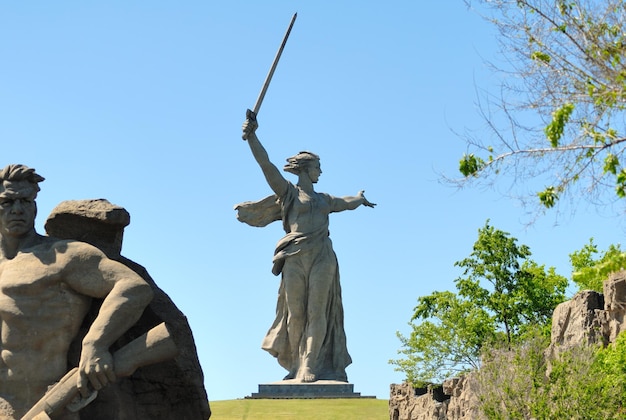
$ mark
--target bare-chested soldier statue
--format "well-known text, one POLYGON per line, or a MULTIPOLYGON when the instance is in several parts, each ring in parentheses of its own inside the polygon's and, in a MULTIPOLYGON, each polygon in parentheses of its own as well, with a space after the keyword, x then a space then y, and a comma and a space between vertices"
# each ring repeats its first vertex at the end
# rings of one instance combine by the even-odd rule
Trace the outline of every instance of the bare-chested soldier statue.
MULTIPOLYGON (((70 240, 62 240, 40 235, 35 231, 34 223, 37 210, 35 199, 39 190, 38 183, 45 180, 32 169, 22 165, 8 165, 0 173, 0 419, 18 419, 42 397, 46 390, 66 373, 68 348, 77 334, 93 298, 103 299, 101 309, 83 340, 79 368, 78 387, 83 394, 100 389, 116 379, 115 370, 109 348, 116 339, 135 323, 152 297, 151 288, 142 278, 122 264, 109 259, 98 249, 86 243, 70 240)), ((77 418, 68 412, 65 419, 77 418)))

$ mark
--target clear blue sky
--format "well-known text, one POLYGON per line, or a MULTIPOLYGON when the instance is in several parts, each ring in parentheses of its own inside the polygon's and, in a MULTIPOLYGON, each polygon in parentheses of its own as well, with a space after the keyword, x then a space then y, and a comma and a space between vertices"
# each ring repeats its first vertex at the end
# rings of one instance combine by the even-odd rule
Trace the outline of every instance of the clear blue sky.
POLYGON ((570 277, 568 254, 582 247, 592 235, 601 249, 620 242, 625 231, 617 218, 598 216, 593 208, 582 207, 571 217, 557 219, 551 212, 527 229, 522 207, 488 188, 457 191, 439 182, 439 173, 454 175, 465 146, 455 133, 482 125, 475 106, 477 88, 498 90, 483 60, 497 57, 493 29, 459 0, 374 2, 228 1, 3 2, 0 8, 0 134, 2 149, 0 166, 24 162, 46 177, 39 198, 38 231, 55 204, 68 199, 104 198, 129 210, 132 220, 125 233, 123 255, 143 265, 190 320, 210 400, 238 399, 257 391, 257 384, 280 380, 286 372, 259 346, 273 320, 279 279, 270 274, 274 244, 283 235, 279 223, 259 230, 236 221, 234 204, 265 197, 270 191, 240 134, 246 108, 252 107, 293 12, 298 18, 259 115, 259 136, 277 166, 300 149, 319 153, 324 172, 316 189, 336 195, 352 195, 362 189, 379 206, 331 215, 331 234, 340 265, 348 346, 354 362, 346 371, 357 392, 387 400, 390 384, 404 380, 388 363, 399 347, 396 331, 405 332, 418 296, 452 288, 459 271, 452 264, 470 254, 478 230, 487 220, 531 247, 534 260, 570 277))

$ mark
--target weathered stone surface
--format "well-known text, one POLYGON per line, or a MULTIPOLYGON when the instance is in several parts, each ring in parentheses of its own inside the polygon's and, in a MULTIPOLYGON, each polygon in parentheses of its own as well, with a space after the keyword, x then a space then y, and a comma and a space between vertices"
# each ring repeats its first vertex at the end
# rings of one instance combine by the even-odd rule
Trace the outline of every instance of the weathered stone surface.
POLYGON ((286 380, 265 384, 259 384, 259 393, 253 393, 247 398, 252 399, 315 399, 330 398, 334 399, 339 398, 374 398, 372 397, 362 397, 360 393, 354 391, 354 385, 346 382, 321 380, 311 383, 305 383, 294 380, 286 380))
MULTIPOLYGON (((79 200, 63 202, 53 210, 45 225, 48 235, 64 239, 79 239, 102 249, 109 257, 122 263, 140 275, 153 288, 154 298, 136 325, 132 328, 115 343, 112 349, 117 349, 163 321, 168 325, 180 352, 174 360, 140 368, 131 377, 122 379, 101 391, 97 399, 80 412, 82 420, 119 420, 168 419, 205 420, 210 417, 209 405, 204 385, 203 373, 199 363, 192 333, 185 317, 167 295, 158 287, 145 268, 121 255, 123 230, 130 220, 127 211, 104 200, 79 200)), ((73 344, 69 357, 69 366, 77 365, 81 336, 73 344)), ((99 308, 96 302, 86 319, 83 331, 87 328, 99 308)))
POLYGON ((472 374, 445 380, 442 386, 433 384, 423 388, 414 388, 411 383, 391 384, 389 407, 391 420, 476 420, 483 419, 478 410, 476 391, 478 386, 472 374))
POLYGON ((61 239, 74 239, 89 243, 101 249, 110 259, 120 255, 122 246, 124 228, 130 223, 130 214, 123 208, 112 204, 104 199, 93 199, 91 200, 81 200, 63 201, 52 210, 45 224, 45 232, 54 232, 54 236, 61 239))
POLYGON ((605 345, 614 342, 619 333, 624 329, 623 325, 626 314, 626 270, 611 274, 603 284, 603 294, 588 290, 579 292, 570 300, 559 305, 554 311, 552 324, 551 347, 569 348, 573 346, 585 344, 601 343, 605 345))
POLYGON ((626 270, 611 274, 603 284, 603 294, 587 290, 579 292, 570 300, 557 306, 553 314, 550 346, 546 351, 546 355, 550 358, 557 357, 559 352, 577 346, 599 343, 605 345, 614 342, 619 333, 624 329, 623 325, 626 312, 626 270))
POLYGON ((445 420, 450 397, 445 395, 441 386, 434 385, 421 388, 415 388, 409 383, 403 383, 401 384, 392 384, 390 391, 389 409, 391 420, 445 420))
POLYGON ((626 271, 620 271, 611 275, 608 280, 604 282, 603 286, 604 298, 605 298, 604 331, 608 342, 614 342, 617 337, 624 329, 624 320, 626 313, 626 271))
POLYGON ((551 343, 545 353, 549 360, 558 356, 559 352, 577 346, 595 343, 604 343, 606 340, 603 332, 605 323, 603 310, 604 304, 604 295, 594 291, 586 290, 577 293, 571 300, 562 303, 557 306, 553 313, 551 333, 551 343))
POLYGON ((446 380, 443 385, 444 393, 450 397, 449 403, 447 408, 446 419, 467 420, 473 420, 482 418, 479 413, 478 406, 479 401, 477 395, 478 385, 475 378, 472 374, 462 376, 446 380))

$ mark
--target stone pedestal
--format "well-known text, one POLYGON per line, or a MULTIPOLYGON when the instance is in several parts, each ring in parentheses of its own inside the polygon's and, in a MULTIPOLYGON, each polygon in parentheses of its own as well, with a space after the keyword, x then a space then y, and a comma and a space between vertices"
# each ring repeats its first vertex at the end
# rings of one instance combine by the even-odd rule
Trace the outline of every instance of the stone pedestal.
POLYGON ((259 384, 259 392, 245 398, 254 399, 311 399, 334 398, 376 398, 363 396, 359 393, 354 392, 354 385, 346 382, 322 380, 311 383, 303 383, 290 380, 276 382, 265 384, 259 384))

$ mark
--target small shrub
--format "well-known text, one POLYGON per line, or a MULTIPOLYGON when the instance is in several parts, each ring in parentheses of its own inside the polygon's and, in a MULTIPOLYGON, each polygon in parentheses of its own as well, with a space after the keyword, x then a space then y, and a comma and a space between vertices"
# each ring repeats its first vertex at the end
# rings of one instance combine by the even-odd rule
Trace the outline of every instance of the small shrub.
POLYGON ((626 335, 613 345, 605 349, 591 346, 583 346, 560 353, 556 360, 549 361, 550 373, 548 374, 548 362, 543 354, 548 343, 544 335, 536 334, 509 349, 492 348, 485 352, 481 369, 478 374, 480 408, 488 419, 623 419, 626 399, 626 335))

